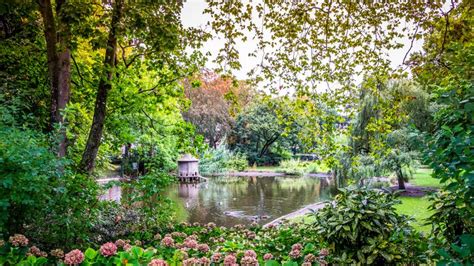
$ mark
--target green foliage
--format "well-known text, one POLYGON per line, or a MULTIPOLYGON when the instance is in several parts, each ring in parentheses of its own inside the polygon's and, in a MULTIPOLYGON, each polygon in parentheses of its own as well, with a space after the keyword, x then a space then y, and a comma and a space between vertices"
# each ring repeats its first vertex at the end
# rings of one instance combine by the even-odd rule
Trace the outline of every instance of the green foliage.
POLYGON ((203 154, 200 159, 199 168, 200 173, 204 175, 208 174, 221 173, 232 171, 241 171, 245 170, 248 166, 248 162, 245 155, 241 153, 236 153, 231 151, 227 149, 225 145, 221 144, 215 149, 210 149, 203 154))
POLYGON ((43 135, 27 130, 22 130, 10 127, 2 126, 0 130, 0 172, 1 180, 0 193, 1 215, 0 228, 2 234, 21 232, 27 228, 29 237, 44 245, 60 242, 67 246, 87 239, 95 214, 95 210, 88 207, 97 204, 98 186, 95 181, 86 176, 78 175, 70 171, 64 161, 58 159, 49 149, 48 139, 43 135))
POLYGON ((275 103, 268 103, 263 99, 259 99, 238 115, 234 126, 230 135, 228 136, 227 141, 231 150, 245 154, 248 159, 250 164, 265 165, 273 165, 278 164, 281 160, 290 158, 289 152, 291 144, 289 143, 290 137, 285 134, 285 125, 281 124, 283 119, 279 118, 275 110, 275 103))
POLYGON ((306 172, 305 166, 303 164, 300 160, 290 159, 292 160, 287 160, 281 161, 277 170, 277 172, 280 172, 291 175, 304 175, 306 172))
POLYGON ((394 205, 398 203, 395 199, 396 195, 376 190, 360 189, 349 189, 340 189, 340 193, 335 197, 334 201, 315 214, 316 220, 313 225, 316 232, 333 249, 338 263, 384 264, 391 263, 419 263, 425 261, 424 252, 427 247, 426 240, 409 225, 409 220, 406 216, 397 214, 394 205))
POLYGON ((412 58, 415 66, 412 71, 416 76, 418 81, 422 84, 432 93, 433 101, 437 106, 434 116, 434 126, 432 131, 427 134, 427 143, 424 154, 426 163, 433 169, 433 177, 438 178, 442 186, 441 190, 434 196, 431 208, 434 212, 430 219, 433 224, 433 237, 435 244, 434 249, 439 248, 439 253, 445 262, 449 260, 453 263, 468 263, 472 261, 472 249, 469 255, 461 251, 461 247, 467 245, 466 240, 471 239, 474 225, 474 158, 472 149, 474 126, 474 86, 473 82, 474 72, 474 34, 472 30, 474 24, 472 4, 468 1, 464 1, 458 5, 452 6, 449 13, 438 17, 429 24, 432 30, 425 38, 423 50, 412 58))

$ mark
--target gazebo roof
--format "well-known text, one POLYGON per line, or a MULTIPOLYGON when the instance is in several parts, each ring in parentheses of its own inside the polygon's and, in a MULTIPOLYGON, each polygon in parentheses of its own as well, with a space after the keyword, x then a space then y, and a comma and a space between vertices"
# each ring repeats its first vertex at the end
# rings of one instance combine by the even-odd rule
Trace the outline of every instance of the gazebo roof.
POLYGON ((187 154, 183 155, 179 160, 178 158, 178 162, 198 162, 199 160, 195 158, 191 155, 190 154, 187 154))

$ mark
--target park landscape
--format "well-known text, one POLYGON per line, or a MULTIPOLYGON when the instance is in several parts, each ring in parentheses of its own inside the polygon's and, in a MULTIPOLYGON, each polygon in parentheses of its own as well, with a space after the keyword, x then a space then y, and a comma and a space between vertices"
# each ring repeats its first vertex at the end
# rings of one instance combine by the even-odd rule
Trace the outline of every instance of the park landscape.
POLYGON ((3 1, 0 10, 0 265, 270 265, 472 265, 474 258, 474 118, 474 4, 470 1, 215 1, 38 0, 34 1, 3 1))

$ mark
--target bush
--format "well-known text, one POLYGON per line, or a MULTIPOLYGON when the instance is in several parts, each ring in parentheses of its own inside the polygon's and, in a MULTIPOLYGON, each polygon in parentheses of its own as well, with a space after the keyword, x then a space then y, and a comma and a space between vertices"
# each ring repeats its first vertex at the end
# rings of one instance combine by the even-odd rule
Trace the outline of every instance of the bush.
POLYGON ((403 215, 398 215, 394 206, 398 202, 393 194, 375 190, 355 188, 356 189, 340 189, 341 193, 335 197, 334 203, 329 204, 315 215, 316 220, 313 226, 319 236, 333 248, 337 263, 344 264, 383 264, 418 263, 425 261, 426 240, 409 225, 410 219, 403 215))
POLYGON ((226 265, 232 260, 234 264, 246 265, 259 263, 261 265, 300 265, 305 262, 326 264, 332 260, 332 256, 324 246, 315 241, 314 235, 308 233, 308 228, 301 225, 285 225, 279 228, 272 227, 264 228, 257 225, 252 225, 248 227, 237 225, 231 228, 218 227, 211 223, 206 225, 186 224, 164 226, 160 231, 149 231, 150 237, 101 240, 71 251, 71 249, 53 250, 46 253, 43 248, 39 249, 30 241, 20 234, 10 237, 8 241, 0 241, 0 265, 63 265, 60 260, 70 264, 81 265, 120 265, 124 264, 137 265, 148 265, 153 261, 161 260, 169 265, 210 265, 211 261, 216 265, 226 265))
POLYGON ((248 167, 248 162, 245 155, 240 153, 235 153, 237 154, 233 154, 228 160, 226 164, 226 167, 228 170, 243 171, 248 167))
POLYGON ((87 233, 90 224, 85 222, 93 219, 94 213, 88 206, 97 203, 98 187, 95 181, 87 177, 73 173, 67 167, 64 161, 58 160, 47 144, 48 138, 41 134, 28 130, 22 130, 12 127, 1 127, 0 132, 0 190, 0 233, 5 234, 28 231, 29 235, 35 239, 41 238, 44 244, 55 242, 68 243, 74 243, 87 238, 87 233))
POLYGON ((277 168, 277 172, 279 172, 291 175, 304 175, 306 172, 306 168, 304 164, 304 163, 299 160, 291 159, 292 160, 287 160, 281 161, 278 170, 277 168))
POLYGON ((210 174, 222 173, 234 170, 241 171, 245 170, 248 166, 248 162, 245 155, 238 153, 234 153, 228 150, 224 145, 220 145, 215 149, 211 149, 201 156, 199 167, 200 173, 205 175, 210 174))

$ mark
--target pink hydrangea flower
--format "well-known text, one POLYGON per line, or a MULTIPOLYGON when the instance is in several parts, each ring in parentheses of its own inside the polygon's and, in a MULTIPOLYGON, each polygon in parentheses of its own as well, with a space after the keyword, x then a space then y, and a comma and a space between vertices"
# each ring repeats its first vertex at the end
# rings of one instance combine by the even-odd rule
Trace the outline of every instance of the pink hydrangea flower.
POLYGON ((329 255, 329 250, 324 248, 320 250, 319 255, 319 256, 324 257, 328 255, 329 255))
POLYGON ((256 258, 254 257, 248 256, 244 256, 241 260, 241 265, 251 266, 255 266, 258 265, 258 262, 256 258))
POLYGON ((231 254, 227 255, 224 259, 224 265, 232 265, 236 264, 237 260, 235 256, 231 254))
POLYGON ((266 253, 265 255, 264 253, 263 259, 266 260, 272 260, 273 259, 273 255, 270 253, 266 253))
POLYGON ((123 248, 125 246, 126 242, 124 240, 120 239, 119 239, 115 241, 115 245, 120 248, 123 248))
POLYGON ((198 265, 200 264, 200 260, 197 258, 190 258, 183 261, 183 266, 193 266, 198 265))
POLYGON ((200 252, 207 253, 210 249, 208 245, 206 244, 198 244, 197 248, 200 252))
POLYGON ((125 251, 129 251, 132 247, 130 244, 126 243, 123 247, 123 248, 125 251))
POLYGON ((57 258, 63 258, 64 256, 64 251, 60 249, 53 249, 55 250, 51 250, 50 253, 53 256, 57 258))
POLYGON ((222 256, 222 254, 220 253, 214 253, 211 257, 211 261, 215 263, 219 262, 221 260, 222 256))
POLYGON ((29 242, 29 241, 24 235, 20 234, 15 234, 14 236, 10 236, 9 238, 9 242, 14 246, 16 247, 21 246, 27 246, 29 242))
POLYGON ((293 249, 289 254, 289 256, 293 258, 294 259, 301 257, 302 253, 301 255, 301 250, 297 249, 293 249))
POLYGON ((174 239, 171 237, 167 236, 165 237, 161 240, 161 244, 166 247, 172 247, 174 244, 174 239))
POLYGON ((41 252, 41 251, 38 247, 34 246, 30 247, 29 251, 32 255, 36 256, 40 256, 41 252))
POLYGON ((103 256, 107 257, 115 255, 117 252, 117 247, 114 243, 110 242, 103 244, 100 248, 100 252, 103 256))
POLYGON ((211 263, 210 259, 206 257, 202 257, 200 260, 200 264, 204 266, 209 266, 211 263))
POLYGON ((307 254, 304 259, 305 262, 309 262, 311 263, 316 261, 316 256, 313 254, 307 254))
POLYGON ((64 263, 68 265, 77 265, 83 262, 84 260, 84 255, 80 250, 76 249, 75 249, 66 254, 64 258, 64 263))
POLYGON ((304 247, 299 243, 297 243, 292 246, 292 250, 300 250, 304 247))
POLYGON ((247 250, 244 252, 244 256, 246 256, 256 258, 257 256, 256 252, 253 250, 247 250))
POLYGON ((147 265, 150 266, 168 266, 168 263, 165 261, 161 259, 154 259, 147 265))
POLYGON ((193 249, 197 248, 198 244, 197 241, 191 238, 187 238, 184 242, 185 247, 192 249, 193 249))

